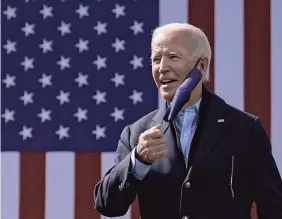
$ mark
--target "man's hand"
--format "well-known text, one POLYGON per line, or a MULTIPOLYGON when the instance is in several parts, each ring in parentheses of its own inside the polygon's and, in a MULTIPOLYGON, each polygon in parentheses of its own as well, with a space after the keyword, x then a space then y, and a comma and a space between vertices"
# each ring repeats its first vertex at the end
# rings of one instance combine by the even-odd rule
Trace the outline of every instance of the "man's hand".
POLYGON ((160 129, 161 125, 159 124, 157 125, 152 127, 144 132, 140 135, 138 145, 137 144, 136 152, 138 156, 141 160, 151 164, 163 157, 166 156, 167 152, 165 145, 165 141, 162 133, 160 129))

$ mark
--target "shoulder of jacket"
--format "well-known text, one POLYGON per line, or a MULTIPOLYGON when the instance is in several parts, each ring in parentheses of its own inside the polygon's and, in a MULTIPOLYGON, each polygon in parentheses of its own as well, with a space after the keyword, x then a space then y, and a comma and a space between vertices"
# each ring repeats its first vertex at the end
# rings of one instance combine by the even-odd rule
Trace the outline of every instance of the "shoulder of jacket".
POLYGON ((241 121, 247 122, 251 122, 251 123, 261 119, 258 116, 243 110, 238 107, 236 107, 218 95, 214 93, 212 93, 213 97, 215 100, 216 104, 223 104, 225 109, 225 114, 227 113, 228 115, 241 121))
POLYGON ((260 120, 260 117, 251 113, 250 113, 246 111, 244 111, 238 108, 227 103, 226 103, 229 113, 231 113, 232 116, 234 116, 240 120, 242 120, 246 122, 252 122, 252 123, 258 120, 260 120))

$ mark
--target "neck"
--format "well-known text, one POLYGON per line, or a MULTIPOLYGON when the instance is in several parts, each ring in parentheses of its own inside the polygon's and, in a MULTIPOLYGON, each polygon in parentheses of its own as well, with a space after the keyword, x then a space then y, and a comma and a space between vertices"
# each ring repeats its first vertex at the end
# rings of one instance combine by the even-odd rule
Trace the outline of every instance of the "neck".
POLYGON ((201 98, 202 94, 202 85, 200 82, 193 91, 191 95, 190 99, 182 108, 183 111, 184 109, 197 103, 197 101, 201 98))

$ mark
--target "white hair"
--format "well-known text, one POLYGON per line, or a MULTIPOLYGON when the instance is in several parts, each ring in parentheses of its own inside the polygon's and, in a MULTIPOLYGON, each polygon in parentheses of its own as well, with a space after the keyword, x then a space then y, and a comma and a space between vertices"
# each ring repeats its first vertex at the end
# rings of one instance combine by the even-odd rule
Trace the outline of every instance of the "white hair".
POLYGON ((160 26, 153 30, 152 36, 152 40, 159 33, 168 30, 184 30, 188 32, 189 34, 189 39, 187 39, 191 42, 192 41, 191 45, 193 46, 191 50, 192 50, 191 55, 194 59, 204 58, 204 57, 208 59, 208 65, 205 72, 204 73, 203 71, 204 75, 203 81, 205 82, 209 80, 210 76, 210 69, 211 55, 212 57, 210 44, 206 35, 201 29, 190 24, 186 23, 172 23, 161 26, 160 26))

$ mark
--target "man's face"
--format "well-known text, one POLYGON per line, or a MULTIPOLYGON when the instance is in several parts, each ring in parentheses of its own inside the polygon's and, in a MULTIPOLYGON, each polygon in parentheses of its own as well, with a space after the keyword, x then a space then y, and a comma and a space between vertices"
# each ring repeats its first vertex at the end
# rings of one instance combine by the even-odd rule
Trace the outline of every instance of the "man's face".
POLYGON ((184 80, 189 72, 191 71, 195 64, 195 61, 190 54, 194 51, 189 51, 189 37, 187 33, 180 32, 176 34, 176 32, 159 33, 153 38, 151 46, 152 54, 151 53, 152 63, 152 70, 153 78, 162 97, 167 101, 171 102, 176 91, 176 90, 184 80))

